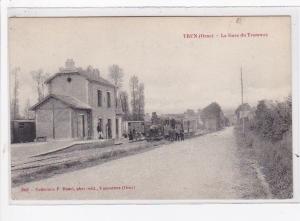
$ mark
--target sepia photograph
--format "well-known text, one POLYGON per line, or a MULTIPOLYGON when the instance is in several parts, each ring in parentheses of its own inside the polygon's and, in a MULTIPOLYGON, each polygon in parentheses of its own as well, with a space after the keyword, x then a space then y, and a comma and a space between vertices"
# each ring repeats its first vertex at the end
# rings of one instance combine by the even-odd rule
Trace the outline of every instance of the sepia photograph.
POLYGON ((103 200, 107 201, 128 200, 210 200, 288 200, 294 197, 293 184, 292 57, 291 16, 223 16, 205 17, 195 16, 171 17, 108 17, 12 17, 8 19, 8 46, 10 109, 10 173, 11 199, 16 201, 33 200, 103 200))

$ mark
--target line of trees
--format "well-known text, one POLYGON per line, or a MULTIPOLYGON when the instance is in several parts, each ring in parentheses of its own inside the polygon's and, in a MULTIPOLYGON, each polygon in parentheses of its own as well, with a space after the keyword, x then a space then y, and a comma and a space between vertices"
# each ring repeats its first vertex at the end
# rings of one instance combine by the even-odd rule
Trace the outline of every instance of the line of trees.
POLYGON ((250 108, 249 104, 237 109, 244 111, 250 111, 249 117, 244 120, 243 133, 241 133, 241 121, 236 126, 236 133, 237 139, 241 146, 251 148, 251 154, 262 169, 262 171, 270 187, 272 193, 275 198, 282 199, 292 198, 293 194, 293 174, 292 131, 292 98, 290 95, 286 100, 273 102, 269 100, 260 100, 255 108, 250 108))
MULTIPOLYGON (((123 114, 125 120, 143 120, 145 115, 145 97, 144 92, 145 88, 143 83, 139 81, 138 77, 134 75, 130 77, 129 83, 130 101, 129 100, 129 95, 127 91, 123 89, 124 72, 122 68, 115 64, 114 64, 109 67, 109 72, 108 76, 115 86, 116 101, 115 106, 121 110, 122 110, 123 114)), ((10 74, 11 80, 11 88, 10 105, 11 119, 29 119, 33 117, 33 113, 29 110, 32 105, 29 97, 26 101, 23 111, 20 110, 20 103, 19 101, 20 93, 19 76, 21 71, 20 67, 15 67, 17 68, 12 69, 10 74)), ((38 69, 30 72, 34 85, 37 96, 37 101, 42 101, 48 93, 48 89, 44 82, 47 78, 51 77, 49 73, 45 73, 42 69, 38 69)), ((87 69, 77 68, 77 70, 85 74, 95 75, 95 77, 100 76, 99 70, 89 65, 87 69)), ((64 68, 60 68, 60 72, 61 70, 64 68)))
MULTIPOLYGON (((19 95, 20 97, 20 88, 19 75, 21 71, 20 67, 16 67, 11 70, 10 75, 11 94, 10 99, 10 112, 11 118, 12 120, 21 119, 32 119, 34 116, 32 111, 30 111, 31 104, 31 100, 27 97, 26 102, 23 110, 21 110, 19 95)), ((46 73, 41 69, 37 69, 39 70, 32 71, 31 74, 32 78, 34 82, 34 86, 37 93, 38 98, 37 96, 38 101, 40 101, 46 96, 47 92, 47 88, 44 82, 51 75, 47 73, 46 73)))
POLYGON ((37 93, 38 97, 38 101, 39 101, 43 100, 45 96, 46 96, 48 92, 47 87, 45 84, 46 78, 47 80, 50 76, 50 74, 48 73, 43 73, 45 72, 41 69, 39 69, 31 72, 32 79, 34 80, 37 93))
MULTIPOLYGON (((265 140, 273 142, 279 141, 283 138, 284 134, 291 130, 292 122, 292 99, 289 95, 284 101, 280 102, 276 101, 276 102, 268 100, 260 100, 255 108, 252 108, 249 104, 245 103, 241 105, 237 108, 235 112, 237 119, 241 119, 244 117, 245 121, 245 127, 250 130, 255 132, 258 136, 265 140), (242 112, 247 112, 248 114, 247 116, 240 116, 242 112)), ((239 125, 242 121, 240 120, 239 125)))
POLYGON ((123 114, 125 120, 143 120, 145 115, 145 104, 144 85, 143 83, 139 81, 138 77, 135 75, 131 76, 129 82, 129 89, 131 98, 130 102, 131 108, 130 110, 129 101, 129 96, 126 90, 122 90, 124 74, 123 69, 118 66, 119 65, 114 64, 113 65, 109 67, 109 77, 113 82, 115 86, 116 90, 116 95, 117 99, 116 104, 117 108, 119 106, 124 114, 124 116, 123 114))
POLYGON ((10 111, 11 119, 19 119, 21 115, 20 116, 19 103, 19 81, 18 77, 19 75, 20 69, 21 68, 17 67, 13 69, 12 68, 10 75, 11 87, 10 106, 10 111))

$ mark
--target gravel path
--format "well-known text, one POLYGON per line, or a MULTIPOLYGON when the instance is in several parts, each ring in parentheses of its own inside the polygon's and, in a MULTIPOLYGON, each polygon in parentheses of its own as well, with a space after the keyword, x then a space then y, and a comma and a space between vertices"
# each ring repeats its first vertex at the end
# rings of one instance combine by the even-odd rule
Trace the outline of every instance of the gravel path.
POLYGON ((218 132, 195 138, 162 146, 153 150, 112 161, 96 166, 68 173, 63 174, 50 178, 20 186, 12 189, 12 199, 29 199, 33 200, 42 199, 53 199, 60 200, 75 199, 79 200, 124 199, 240 199, 266 198, 264 187, 261 183, 261 179, 258 178, 255 166, 243 153, 236 144, 233 132, 233 128, 228 128, 218 132))

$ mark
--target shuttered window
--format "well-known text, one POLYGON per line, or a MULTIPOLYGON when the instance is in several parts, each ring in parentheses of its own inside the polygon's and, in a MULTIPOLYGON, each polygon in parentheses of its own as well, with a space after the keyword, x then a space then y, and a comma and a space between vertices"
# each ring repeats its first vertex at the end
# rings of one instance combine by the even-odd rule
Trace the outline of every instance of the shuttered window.
POLYGON ((110 108, 111 106, 111 99, 110 92, 107 92, 107 107, 110 108))
POLYGON ((97 90, 97 95, 98 107, 101 107, 102 105, 102 91, 101 90, 97 90))

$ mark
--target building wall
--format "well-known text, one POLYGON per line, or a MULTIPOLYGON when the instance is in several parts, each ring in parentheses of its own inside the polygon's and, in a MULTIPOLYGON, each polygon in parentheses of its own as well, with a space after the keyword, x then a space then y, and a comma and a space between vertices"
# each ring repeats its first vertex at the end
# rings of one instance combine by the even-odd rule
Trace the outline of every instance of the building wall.
POLYGON ((117 138, 121 138, 123 134, 123 129, 122 131, 123 126, 121 125, 123 125, 122 118, 121 116, 117 116, 116 119, 118 119, 118 136, 115 137, 117 138))
POLYGON ((54 125, 54 133, 55 139, 59 139, 72 138, 71 123, 71 108, 64 104, 60 101, 53 98, 50 98, 48 101, 40 105, 36 112, 36 137, 42 137, 53 138, 53 123, 54 125), (52 120, 54 115, 54 121, 52 120))
POLYGON ((112 138, 116 138, 116 117, 115 96, 115 92, 113 87, 106 86, 98 83, 90 82, 88 85, 89 99, 89 103, 88 103, 92 108, 92 129, 93 127, 92 137, 96 139, 98 138, 97 129, 98 119, 101 118, 103 122, 103 132, 105 139, 107 136, 105 128, 106 123, 107 125, 108 119, 111 119, 112 125, 112 138), (98 108, 98 97, 97 90, 101 90, 102 92, 102 106, 98 108), (107 107, 107 96, 106 92, 110 92, 111 102, 111 107, 107 107))
MULTIPOLYGON (((65 95, 74 97, 88 104, 92 107, 92 111, 90 115, 85 117, 89 119, 87 127, 86 132, 89 131, 89 135, 95 139, 99 136, 97 130, 98 119, 101 118, 103 123, 103 133, 105 138, 107 135, 105 127, 109 119, 111 119, 111 126, 112 138, 116 138, 116 117, 115 96, 115 92, 113 87, 108 86, 100 84, 96 82, 90 82, 83 77, 79 75, 68 74, 64 74, 53 79, 49 85, 49 92, 51 93, 65 95), (97 90, 102 90, 102 106, 98 108, 98 97, 97 90), (107 92, 110 92, 111 102, 111 106, 107 108, 107 92), (71 82, 67 82, 69 77, 72 79, 71 82)), ((78 131, 78 123, 79 115, 82 114, 88 115, 86 111, 80 112, 72 110, 69 114, 72 119, 70 123, 71 132, 71 137, 77 137, 78 131)), ((121 120, 120 118, 119 123, 119 138, 122 133, 121 120)))
POLYGON ((89 123, 88 115, 87 111, 83 110, 72 110, 71 113, 72 123, 71 121, 72 133, 72 137, 74 138, 78 138, 82 139, 88 137, 89 137, 90 133, 91 133, 89 123), (85 130, 85 136, 83 137, 82 131, 83 129, 82 120, 82 115, 84 116, 85 120, 84 128, 85 130))
POLYGON ((63 74, 65 75, 58 76, 53 79, 49 85, 49 93, 64 95, 71 96, 76 98, 86 103, 88 103, 88 81, 83 76, 71 74, 63 74), (69 83, 68 78, 72 79, 69 83))

